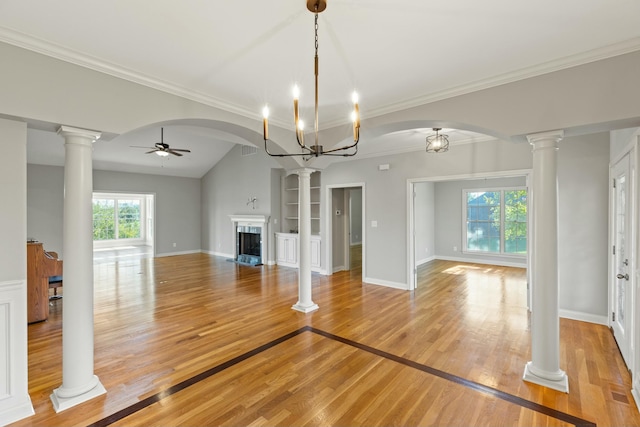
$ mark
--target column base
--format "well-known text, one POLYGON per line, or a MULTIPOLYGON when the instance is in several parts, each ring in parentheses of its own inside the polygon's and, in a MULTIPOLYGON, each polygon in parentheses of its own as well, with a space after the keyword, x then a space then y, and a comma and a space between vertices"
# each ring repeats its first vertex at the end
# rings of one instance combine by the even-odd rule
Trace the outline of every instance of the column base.
POLYGON ((568 377, 565 372, 561 370, 556 374, 552 375, 559 379, 547 379, 532 372, 536 369, 532 366, 532 362, 528 362, 525 367, 523 378, 523 380, 529 382, 553 389, 566 393, 569 393, 568 377))
POLYGON ((94 374, 93 378, 95 382, 95 385, 87 391, 78 395, 67 397, 61 397, 60 394, 66 394, 62 391, 62 387, 55 389, 50 396, 54 409, 57 413, 65 410, 84 402, 106 393, 106 390, 99 380, 94 374))
POLYGON ((319 307, 317 304, 313 303, 310 305, 304 305, 299 302, 292 306, 293 311, 294 310, 299 311, 304 313, 308 313, 319 309, 319 307))

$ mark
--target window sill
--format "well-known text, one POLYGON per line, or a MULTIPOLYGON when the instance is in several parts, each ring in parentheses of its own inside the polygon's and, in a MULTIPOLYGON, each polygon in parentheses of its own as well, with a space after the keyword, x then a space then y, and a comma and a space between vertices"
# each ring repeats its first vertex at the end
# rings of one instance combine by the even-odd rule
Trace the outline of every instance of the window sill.
POLYGON ((514 259, 526 259, 528 255, 524 254, 514 254, 502 253, 488 252, 476 251, 462 250, 461 253, 468 255, 488 256, 501 258, 514 259))

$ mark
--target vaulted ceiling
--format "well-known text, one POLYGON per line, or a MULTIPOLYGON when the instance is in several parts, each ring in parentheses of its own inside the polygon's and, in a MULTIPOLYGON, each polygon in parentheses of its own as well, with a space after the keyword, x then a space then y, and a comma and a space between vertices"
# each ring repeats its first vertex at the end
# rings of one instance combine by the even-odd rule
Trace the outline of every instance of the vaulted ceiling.
MULTIPOLYGON (((623 53, 640 49, 640 3, 636 0, 579 0, 520 2, 509 0, 451 0, 438 2, 419 0, 329 0, 327 9, 319 15, 318 27, 320 127, 346 123, 350 112, 350 93, 358 90, 362 117, 374 116, 623 53)), ((292 121, 291 88, 295 82, 301 87, 301 112, 312 123, 313 93, 314 17, 303 0, 202 2, 192 1, 61 0, 37 3, 19 0, 0 1, 0 41, 18 46, 257 119, 264 104, 270 104, 272 122, 289 128, 292 121)), ((173 147, 191 149, 193 155, 165 160, 164 170, 158 159, 130 145, 151 146, 160 140, 160 127, 136 130, 113 139, 110 149, 93 153, 96 168, 200 177, 234 145, 243 141, 231 134, 190 126, 166 125, 165 141, 173 147), (122 163, 125 157, 133 164, 122 163)), ((431 129, 418 129, 383 136, 362 147, 361 156, 371 156, 390 153, 388 141, 394 140, 394 151, 424 150, 424 138, 431 129)), ((46 129, 29 131, 29 162, 60 164, 61 144, 52 144, 58 136, 46 129)), ((450 131, 453 143, 479 141, 485 137, 470 132, 450 131)))

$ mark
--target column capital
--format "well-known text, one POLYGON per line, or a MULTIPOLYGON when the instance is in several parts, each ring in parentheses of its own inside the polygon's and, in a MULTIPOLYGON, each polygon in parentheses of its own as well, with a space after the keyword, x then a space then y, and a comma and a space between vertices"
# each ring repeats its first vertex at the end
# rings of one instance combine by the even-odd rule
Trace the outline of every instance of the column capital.
POLYGON ((101 137, 101 132, 72 127, 70 126, 63 125, 58 129, 57 133, 65 138, 69 136, 74 136, 89 139, 94 142, 101 137))
POLYGON ((314 172, 316 172, 316 170, 311 168, 301 168, 297 169, 292 171, 292 172, 300 176, 302 175, 309 176, 314 172))
POLYGON ((539 142, 546 141, 551 141, 554 143, 556 143, 563 139, 564 135, 564 130, 553 130, 555 131, 550 131, 532 134, 526 136, 529 143, 533 145, 539 142))

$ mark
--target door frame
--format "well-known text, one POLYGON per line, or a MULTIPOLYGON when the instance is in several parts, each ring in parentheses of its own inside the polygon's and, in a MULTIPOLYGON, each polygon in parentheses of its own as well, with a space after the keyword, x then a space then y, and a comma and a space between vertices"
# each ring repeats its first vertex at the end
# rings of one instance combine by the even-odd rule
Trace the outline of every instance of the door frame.
POLYGON ((362 278, 366 277, 366 200, 366 187, 364 182, 358 182, 356 183, 338 184, 326 185, 325 200, 324 199, 325 211, 325 225, 324 229, 325 255, 325 269, 326 275, 333 275, 333 207, 332 198, 334 189, 360 188, 362 192, 362 278))
POLYGON ((608 327, 613 331, 613 315, 615 304, 616 266, 614 262, 613 247, 615 243, 615 191, 613 187, 614 169, 627 155, 629 159, 629 187, 626 194, 630 205, 629 213, 630 219, 629 224, 630 248, 628 275, 629 273, 629 301, 631 306, 629 312, 629 330, 627 334, 628 346, 627 367, 632 376, 632 391, 636 404, 640 409, 640 355, 635 346, 640 340, 640 328, 635 327, 640 315, 640 295, 636 288, 640 278, 640 272, 638 268, 637 249, 640 245, 639 236, 637 236, 638 224, 638 192, 639 188, 637 170, 640 142, 640 137, 637 137, 635 142, 615 158, 611 159, 609 167, 609 229, 608 294, 608 327))
MULTIPOLYGON (((407 246, 407 290, 415 290, 417 287, 417 268, 415 256, 415 214, 414 216, 415 203, 414 198, 415 184, 423 182, 439 182, 481 179, 502 178, 518 176, 525 176, 528 193, 528 217, 533 205, 533 190, 530 185, 530 177, 532 173, 532 169, 520 169, 507 171, 470 174, 416 178, 407 179, 407 191, 406 195, 407 205, 407 234, 406 238, 407 246)), ((531 222, 528 218, 528 242, 527 265, 528 301, 528 307, 530 310, 530 288, 532 267, 531 249, 533 235, 531 231, 531 222)), ((439 257, 436 252, 435 257, 439 257)))
POLYGON ((635 280, 633 272, 635 271, 635 246, 633 240, 633 217, 635 200, 634 187, 633 149, 623 155, 614 163, 610 164, 609 169, 610 184, 609 189, 609 229, 610 253, 608 266, 609 274, 609 282, 608 314, 609 324, 628 369, 632 372, 634 351, 634 311, 633 307, 635 280), (626 257, 630 265, 626 266, 626 271, 629 276, 628 281, 628 292, 625 292, 625 305, 624 309, 626 313, 623 331, 617 328, 618 320, 614 320, 617 305, 617 285, 619 280, 616 276, 618 272, 618 257, 620 253, 620 249, 613 250, 617 242, 617 191, 619 184, 615 181, 619 173, 618 168, 625 168, 627 186, 625 190, 625 245, 626 257))

